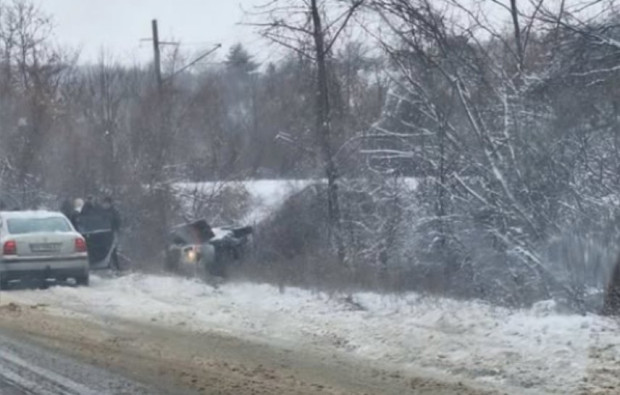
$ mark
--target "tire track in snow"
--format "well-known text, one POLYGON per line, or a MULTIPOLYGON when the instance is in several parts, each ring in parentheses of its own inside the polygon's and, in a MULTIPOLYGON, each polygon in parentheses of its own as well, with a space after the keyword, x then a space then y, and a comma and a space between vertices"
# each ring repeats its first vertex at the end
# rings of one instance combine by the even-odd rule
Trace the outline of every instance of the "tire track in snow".
POLYGON ((46 369, 37 366, 5 350, 3 350, 0 356, 0 377, 17 388, 27 393, 42 395, 105 395, 105 392, 95 391, 68 378, 46 369))
POLYGON ((619 393, 620 389, 620 345, 617 341, 617 335, 620 330, 620 326, 618 322, 610 320, 600 327, 591 328, 591 338, 588 356, 588 363, 586 375, 583 379, 579 393, 591 395, 614 395, 619 393))

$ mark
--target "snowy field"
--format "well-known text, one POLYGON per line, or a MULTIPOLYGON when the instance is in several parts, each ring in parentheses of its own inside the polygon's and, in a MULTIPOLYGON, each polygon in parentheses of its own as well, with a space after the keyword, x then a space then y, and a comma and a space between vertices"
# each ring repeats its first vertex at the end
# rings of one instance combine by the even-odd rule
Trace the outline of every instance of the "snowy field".
MULTIPOLYGON (((311 185, 326 181, 319 179, 290 179, 266 180, 252 180, 238 181, 244 186, 248 192, 250 197, 250 202, 247 213, 245 213, 244 218, 241 222, 245 223, 254 224, 261 221, 283 204, 287 198, 296 193, 311 185)), ((178 190, 189 192, 196 190, 206 192, 214 190, 223 185, 229 184, 233 185, 238 182, 209 182, 193 183, 188 182, 175 184, 178 190)), ((418 180, 414 178, 401 178, 400 181, 407 190, 415 190, 418 185, 418 180)))
MULTIPOLYGON (((257 223, 261 221, 280 206, 288 197, 300 191, 306 187, 320 181, 308 179, 306 180, 248 180, 239 182, 245 187, 249 194, 250 202, 248 211, 241 222, 252 224, 257 223)), ((227 184, 233 185, 237 182, 211 182, 191 183, 176 183, 178 190, 190 192, 195 190, 207 193, 212 190, 216 190, 227 184)))
POLYGON ((351 299, 289 287, 282 293, 274 286, 242 283, 226 284, 217 289, 195 280, 150 275, 132 274, 114 279, 94 277, 90 288, 54 287, 47 290, 20 290, 2 293, 2 303, 10 302, 47 305, 52 314, 73 315, 96 320, 118 318, 194 331, 214 331, 288 348, 335 351, 364 360, 369 360, 406 373, 423 371, 456 379, 472 380, 516 394, 617 393, 620 358, 620 334, 617 322, 597 316, 563 315, 555 312, 553 302, 540 303, 530 310, 508 310, 477 302, 464 302, 407 294, 398 296, 367 293, 354 294, 351 299), (608 392, 595 390, 606 386, 608 392))

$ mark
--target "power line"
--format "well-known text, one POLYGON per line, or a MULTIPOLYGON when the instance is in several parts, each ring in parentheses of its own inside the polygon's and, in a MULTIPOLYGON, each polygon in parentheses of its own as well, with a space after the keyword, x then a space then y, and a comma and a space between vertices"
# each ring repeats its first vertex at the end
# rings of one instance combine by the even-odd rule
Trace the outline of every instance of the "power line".
POLYGON ((189 63, 165 78, 162 77, 161 66, 161 60, 160 47, 163 45, 169 45, 178 46, 182 44, 180 42, 164 41, 159 41, 158 26, 157 19, 152 19, 152 38, 145 38, 140 40, 141 42, 148 41, 153 41, 154 59, 154 68, 159 91, 162 92, 164 82, 170 80, 175 76, 183 72, 193 66, 213 53, 217 50, 222 47, 222 44, 216 44, 213 48, 202 54, 189 63))
POLYGON ((203 54, 199 56, 195 59, 172 74, 165 79, 168 80, 188 69, 197 63, 216 51, 217 50, 222 47, 222 44, 216 44, 215 47, 203 54))

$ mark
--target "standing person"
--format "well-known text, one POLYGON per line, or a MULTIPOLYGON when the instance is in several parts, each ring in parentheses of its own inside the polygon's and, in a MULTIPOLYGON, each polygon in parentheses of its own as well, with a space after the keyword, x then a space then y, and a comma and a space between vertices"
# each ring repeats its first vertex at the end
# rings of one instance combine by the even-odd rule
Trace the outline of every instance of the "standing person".
POLYGON ((114 205, 111 197, 106 196, 103 200, 100 210, 101 214, 109 221, 113 235, 114 239, 113 247, 110 264, 111 267, 117 270, 120 270, 120 266, 119 262, 117 249, 118 241, 121 225, 121 220, 120 215, 118 211, 114 205))
POLYGON ((83 203, 83 207, 81 211, 81 214, 85 215, 89 215, 93 213, 95 211, 96 207, 96 203, 93 195, 88 195, 85 202, 83 203))
POLYGON ((72 222, 75 228, 79 231, 79 218, 83 211, 84 206, 85 204, 84 200, 80 198, 76 198, 73 205, 73 209, 70 216, 69 217, 70 221, 72 222))
POLYGON ((63 199, 61 204, 60 206, 60 210, 67 218, 71 219, 74 209, 74 207, 69 198, 64 198, 66 199, 63 199))
POLYGON ((114 205, 112 198, 107 195, 103 200, 103 202, 101 206, 101 210, 102 214, 106 216, 110 221, 111 227, 114 233, 120 232, 121 222, 120 215, 118 211, 114 205))

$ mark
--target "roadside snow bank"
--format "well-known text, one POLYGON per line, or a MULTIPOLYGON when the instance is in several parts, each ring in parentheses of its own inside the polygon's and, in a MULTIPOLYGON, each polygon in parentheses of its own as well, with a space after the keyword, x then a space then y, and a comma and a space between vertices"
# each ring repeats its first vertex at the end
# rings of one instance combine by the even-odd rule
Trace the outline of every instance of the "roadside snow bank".
POLYGON ((133 274, 115 279, 93 278, 90 288, 55 287, 48 290, 11 291, 3 294, 2 302, 45 304, 54 312, 62 314, 78 314, 96 318, 120 318, 185 328, 196 331, 221 331, 235 336, 260 340, 286 347, 333 349, 358 357, 377 361, 405 371, 424 368, 447 373, 452 377, 461 377, 519 389, 516 393, 574 393, 583 387, 586 377, 593 386, 593 375, 605 362, 598 359, 596 350, 605 350, 607 360, 620 361, 620 339, 615 322, 598 316, 561 315, 554 312, 553 304, 542 303, 529 310, 512 311, 478 302, 467 302, 425 297, 414 294, 396 295, 380 295, 372 293, 358 293, 349 298, 340 298, 289 287, 283 294, 274 286, 244 283, 228 284, 216 289, 195 280, 158 276, 133 274))

